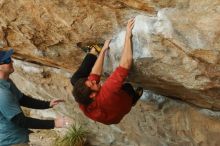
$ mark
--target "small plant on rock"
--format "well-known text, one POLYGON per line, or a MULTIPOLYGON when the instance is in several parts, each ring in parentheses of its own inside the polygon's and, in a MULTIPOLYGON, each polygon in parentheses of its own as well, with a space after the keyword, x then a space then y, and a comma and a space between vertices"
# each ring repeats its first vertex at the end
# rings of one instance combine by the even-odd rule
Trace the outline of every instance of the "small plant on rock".
POLYGON ((60 146, 84 146, 86 139, 87 134, 88 134, 87 130, 86 130, 81 126, 83 125, 78 125, 75 124, 71 125, 68 129, 67 133, 62 138, 60 137, 57 139, 55 145, 60 146))

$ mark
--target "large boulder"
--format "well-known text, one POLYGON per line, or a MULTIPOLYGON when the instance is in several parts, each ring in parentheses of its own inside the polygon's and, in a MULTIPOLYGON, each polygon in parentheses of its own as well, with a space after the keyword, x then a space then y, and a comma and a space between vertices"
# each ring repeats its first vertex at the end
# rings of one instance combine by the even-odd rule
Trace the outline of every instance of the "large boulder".
POLYGON ((95 145, 139 145, 143 146, 154 145, 218 145, 219 113, 213 110, 220 110, 220 68, 219 64, 220 32, 220 0, 165 0, 161 1, 155 0, 113 0, 109 1, 99 0, 55 0, 51 1, 39 0, 32 1, 28 0, 1 0, 0 5, 0 49, 14 48, 14 54, 16 71, 13 75, 13 79, 22 91, 35 97, 46 99, 64 96, 69 102, 57 109, 77 119, 88 121, 81 113, 73 100, 71 93, 72 88, 69 80, 72 74, 80 64, 85 54, 76 44, 80 42, 84 44, 101 43, 106 39, 113 38, 110 49, 107 55, 105 65, 105 72, 110 73, 118 64, 123 46, 126 22, 133 17, 137 17, 133 31, 134 64, 128 80, 153 92, 170 98, 152 105, 152 96, 146 97, 148 102, 140 102, 120 124, 108 127, 97 123, 89 122, 93 132, 97 134, 95 145))

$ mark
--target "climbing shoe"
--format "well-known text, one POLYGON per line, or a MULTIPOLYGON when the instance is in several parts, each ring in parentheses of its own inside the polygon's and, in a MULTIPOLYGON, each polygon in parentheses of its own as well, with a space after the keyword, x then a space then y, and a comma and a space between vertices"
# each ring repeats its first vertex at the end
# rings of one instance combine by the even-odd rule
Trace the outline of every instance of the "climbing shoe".
POLYGON ((98 54, 101 52, 102 46, 105 45, 100 43, 100 44, 85 45, 82 44, 84 43, 80 42, 76 44, 78 45, 77 46, 83 50, 83 51, 87 53, 90 52, 90 51, 93 47, 98 54))
POLYGON ((135 99, 134 103, 133 101, 133 106, 134 106, 143 94, 143 88, 141 87, 137 87, 135 91, 135 96, 136 94, 135 99))

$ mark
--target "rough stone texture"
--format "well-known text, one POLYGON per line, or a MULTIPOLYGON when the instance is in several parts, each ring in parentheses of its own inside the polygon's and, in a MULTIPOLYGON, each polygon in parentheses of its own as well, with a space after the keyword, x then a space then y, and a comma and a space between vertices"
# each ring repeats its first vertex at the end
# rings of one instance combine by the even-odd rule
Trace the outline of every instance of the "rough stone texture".
MULTIPOLYGON (((145 88, 174 99, 181 99, 182 101, 169 100, 161 105, 153 104, 146 102, 139 103, 125 119, 118 125, 108 127, 97 123, 89 122, 88 126, 95 135, 90 138, 93 145, 129 145, 134 146, 138 145, 142 146, 175 145, 218 145, 219 125, 219 113, 201 109, 206 108, 213 110, 220 110, 220 76, 219 72, 220 24, 220 0, 165 0, 161 1, 157 0, 112 0, 108 1, 100 0, 55 0, 51 1, 47 0, 0 0, 0 48, 6 49, 13 47, 15 50, 14 58, 24 61, 23 62, 16 61, 17 70, 13 77, 18 86, 24 91, 36 97, 44 98, 63 97, 70 101, 65 106, 61 106, 60 110, 75 118, 79 121, 82 116, 82 123, 88 121, 82 115, 71 96, 71 86, 68 79, 78 66, 85 55, 75 44, 79 42, 86 44, 97 42, 103 42, 103 40, 112 37, 117 38, 124 29, 125 24, 129 18, 139 15, 147 17, 146 21, 147 25, 146 29, 143 28, 145 35, 141 37, 140 45, 135 45, 134 47, 145 49, 149 52, 147 58, 137 58, 134 63, 134 67, 130 76, 129 80, 145 88), (166 25, 158 18, 165 18, 170 21, 170 25, 166 25), (149 23, 151 19, 157 20, 157 25, 149 23), (30 66, 24 63, 25 62, 31 62, 35 64, 30 66), (158 28, 157 31, 152 31, 152 28, 158 28), (163 11, 163 16, 159 16, 161 11, 163 11), (164 31, 169 31, 168 35, 164 31)), ((117 62, 118 58, 111 60, 117 62)), ((112 48, 117 50, 122 48, 112 48)), ((115 65, 113 61, 112 66, 115 65)))
MULTIPOLYGON (((214 112, 210 110, 200 108, 184 103, 183 101, 166 98, 159 100, 151 96, 143 101, 139 101, 138 103, 124 119, 117 125, 106 126, 104 125, 87 119, 79 109, 77 104, 75 103, 71 94, 72 89, 69 82, 69 76, 70 74, 62 70, 53 68, 26 63, 15 60, 16 70, 12 77, 12 78, 20 89, 26 94, 30 94, 36 98, 44 99, 61 98, 65 99, 66 103, 60 105, 55 108, 55 110, 31 110, 29 113, 30 116, 38 118, 53 118, 64 114, 74 119, 76 123, 81 124, 90 132, 87 138, 91 146, 169 146, 192 146, 196 145, 203 146, 216 146, 219 144, 220 116, 220 112, 214 112)), ((52 145, 57 136, 61 133, 65 133, 65 129, 58 129, 50 131, 35 131, 35 133, 30 135, 31 144, 35 146, 39 146, 52 145)))

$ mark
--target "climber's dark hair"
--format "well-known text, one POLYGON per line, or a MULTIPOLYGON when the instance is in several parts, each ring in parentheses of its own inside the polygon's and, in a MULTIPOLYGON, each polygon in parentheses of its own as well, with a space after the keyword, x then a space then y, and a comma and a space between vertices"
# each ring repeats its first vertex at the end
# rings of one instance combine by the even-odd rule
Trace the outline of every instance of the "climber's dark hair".
POLYGON ((90 94, 92 93, 92 90, 88 87, 85 85, 85 83, 87 80, 87 78, 82 78, 80 79, 75 83, 74 88, 72 93, 75 99, 75 101, 83 105, 87 106, 91 103, 94 101, 92 100, 94 99, 90 98, 90 94))

